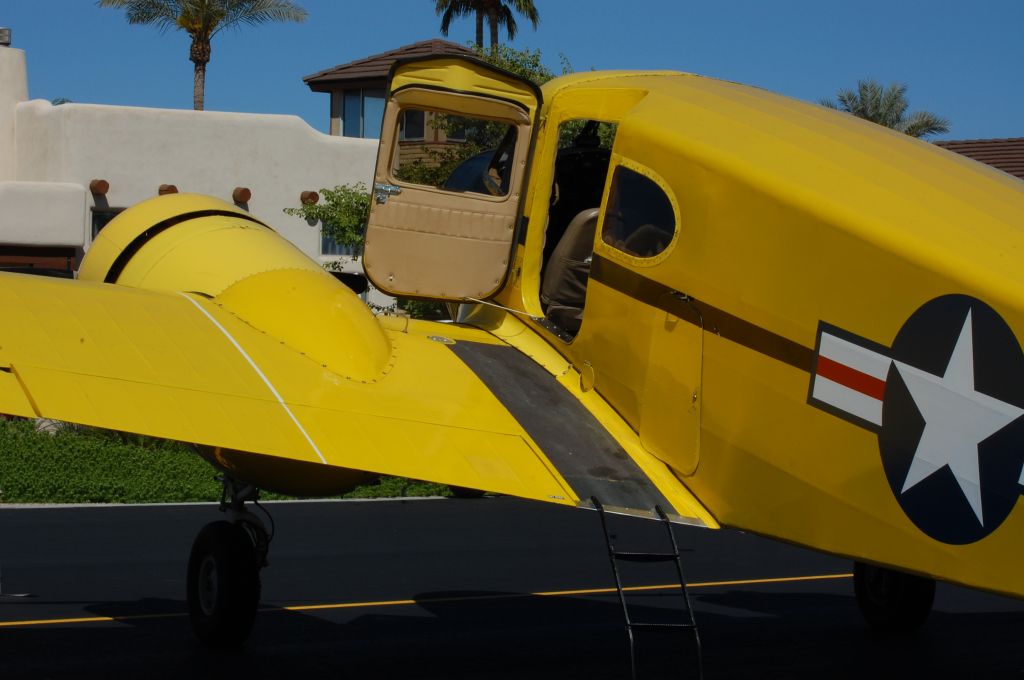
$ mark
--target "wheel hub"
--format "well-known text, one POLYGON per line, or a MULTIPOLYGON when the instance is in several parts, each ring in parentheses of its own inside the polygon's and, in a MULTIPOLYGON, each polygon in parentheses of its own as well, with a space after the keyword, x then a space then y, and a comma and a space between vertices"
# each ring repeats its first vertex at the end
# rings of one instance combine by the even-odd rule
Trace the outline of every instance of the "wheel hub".
POLYGON ((207 555, 203 560, 200 565, 198 577, 198 601, 203 614, 210 616, 215 612, 219 582, 216 561, 212 555, 207 555))

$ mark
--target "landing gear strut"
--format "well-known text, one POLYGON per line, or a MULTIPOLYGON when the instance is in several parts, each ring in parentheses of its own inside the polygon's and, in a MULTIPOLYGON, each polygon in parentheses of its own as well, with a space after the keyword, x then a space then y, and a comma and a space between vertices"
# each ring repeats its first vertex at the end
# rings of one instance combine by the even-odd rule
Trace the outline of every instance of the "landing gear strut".
POLYGON ((865 620, 872 629, 882 634, 897 635, 912 633, 923 624, 931 611, 935 592, 935 580, 860 562, 854 562, 854 588, 858 605, 865 620))
POLYGON ((208 524, 199 532, 192 546, 187 573, 187 598, 190 621, 194 632, 203 643, 215 648, 234 648, 243 644, 252 627, 260 598, 260 570, 265 564, 272 532, 268 532, 261 518, 248 511, 243 504, 247 501, 257 502, 259 491, 256 487, 245 485, 225 475, 221 479, 223 487, 220 509, 227 519, 208 524))

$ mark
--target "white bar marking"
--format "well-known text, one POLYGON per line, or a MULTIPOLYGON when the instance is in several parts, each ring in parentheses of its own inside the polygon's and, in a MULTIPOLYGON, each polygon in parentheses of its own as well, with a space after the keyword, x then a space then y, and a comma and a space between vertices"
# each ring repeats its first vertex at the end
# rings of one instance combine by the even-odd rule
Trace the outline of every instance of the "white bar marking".
POLYGON ((250 356, 224 327, 195 300, 184 293, 178 293, 191 303, 218 328, 246 360, 262 380, 310 445, 322 463, 326 464, 326 460, 317 446, 310 436, 284 401, 276 389, 250 356))
POLYGON ((857 345, 822 331, 819 348, 819 355, 881 380, 885 381, 892 361, 889 357, 857 345))
POLYGON ((836 382, 818 375, 815 380, 812 392, 813 397, 838 409, 880 426, 882 422, 882 401, 871 397, 844 386, 836 382))

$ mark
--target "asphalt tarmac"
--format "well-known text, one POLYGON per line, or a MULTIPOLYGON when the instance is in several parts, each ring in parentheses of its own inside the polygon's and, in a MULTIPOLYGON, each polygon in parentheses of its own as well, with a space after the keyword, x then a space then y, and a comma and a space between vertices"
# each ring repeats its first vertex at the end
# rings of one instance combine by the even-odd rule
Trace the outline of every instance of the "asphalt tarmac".
MULTIPOLYGON (((219 519, 215 506, 92 507, 48 509, 0 508, 0 678, 149 678, 222 677, 267 678, 629 678, 629 654, 617 599, 597 514, 503 498, 473 500, 293 503, 270 503, 277 531, 263 578, 263 607, 247 646, 238 653, 211 653, 194 641, 185 615, 184 572, 192 539, 204 523, 219 519)), ((1024 678, 1024 602, 940 584, 933 616, 916 636, 879 640, 863 627, 853 598, 849 562, 734 531, 715 532, 679 527, 676 533, 686 552, 686 567, 701 637, 705 678, 1024 678)), ((640 678, 697 677, 692 639, 677 630, 670 634, 638 634, 640 678)), ((654 588, 629 593, 637 620, 675 620, 681 615, 678 590, 654 588)), ((612 529, 625 549, 662 550, 666 540, 658 523, 620 518, 612 529)), ((665 565, 650 565, 625 575, 630 586, 667 586, 674 581, 665 565)))

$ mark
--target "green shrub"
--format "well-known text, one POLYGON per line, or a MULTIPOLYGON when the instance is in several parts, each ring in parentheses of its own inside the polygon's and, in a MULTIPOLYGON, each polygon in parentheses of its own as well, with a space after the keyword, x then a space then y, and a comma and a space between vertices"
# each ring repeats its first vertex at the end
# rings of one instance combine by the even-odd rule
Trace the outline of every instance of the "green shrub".
MULTIPOLYGON (((187 445, 182 443, 91 428, 60 426, 54 434, 36 431, 34 422, 26 420, 0 421, 0 503, 152 503, 218 501, 222 487, 215 481, 216 471, 187 445)), ((345 496, 361 498, 436 495, 448 495, 447 487, 385 476, 379 483, 357 488, 345 496)), ((287 497, 264 492, 262 499, 279 499, 287 497)))
POLYGON ((0 421, 0 501, 32 503, 120 502, 125 503, 206 501, 219 498, 219 484, 215 483, 213 469, 183 444, 147 438, 127 438, 124 442, 115 435, 101 430, 61 427, 53 434, 36 431, 34 421, 0 421))

